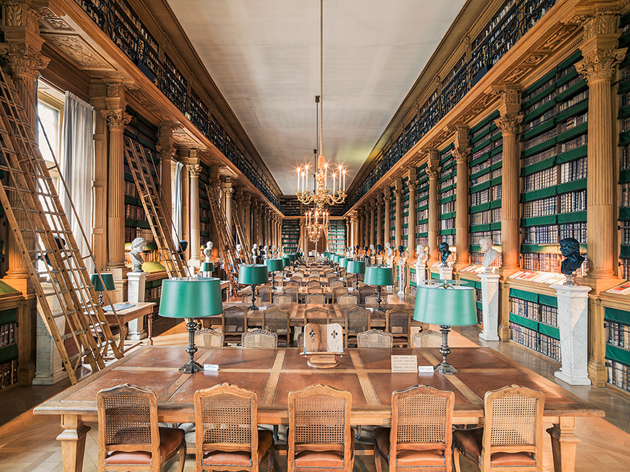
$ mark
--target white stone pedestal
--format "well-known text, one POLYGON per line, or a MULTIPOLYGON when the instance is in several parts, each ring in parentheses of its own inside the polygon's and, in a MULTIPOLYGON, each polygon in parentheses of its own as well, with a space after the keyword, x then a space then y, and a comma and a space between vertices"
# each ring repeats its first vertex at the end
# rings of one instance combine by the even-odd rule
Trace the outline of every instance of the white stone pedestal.
MULTIPOLYGON (((128 280, 128 299, 129 303, 134 304, 145 301, 145 289, 146 279, 148 274, 144 272, 131 272, 127 274, 128 280)), ((144 317, 139 317, 139 318, 129 321, 128 325, 129 331, 126 339, 135 341, 143 339, 147 337, 147 334, 143 327, 144 325, 144 317)))
POLYGON ((441 280, 452 280, 452 273, 453 271, 451 267, 439 267, 439 276, 441 280))
MULTIPOLYGON (((36 325, 36 374, 33 380, 33 385, 52 385, 68 377, 67 373, 63 368, 63 364, 59 352, 55 343, 42 316, 42 310, 38 303, 38 315, 36 325)), ((56 296, 52 295, 47 298, 53 310, 53 315, 58 315, 62 313, 60 305, 56 296)), ((57 328, 60 334, 65 334, 65 316, 60 316, 56 321, 57 328)), ((42 288, 45 293, 50 293, 55 292, 51 283, 43 283, 42 288)))
POLYGON ((421 264, 417 264, 415 265, 416 275, 416 285, 418 286, 427 284, 426 283, 426 264, 422 263, 421 264))
POLYGON ((561 380, 571 385, 591 385, 587 370, 588 298, 588 293, 591 289, 590 287, 573 285, 569 286, 552 285, 551 288, 556 289, 558 301, 558 314, 557 318, 560 334, 562 366, 560 371, 556 371, 554 375, 561 380))
POLYGON ((397 295, 399 299, 404 300, 405 293, 406 279, 405 266, 404 262, 398 264, 398 269, 397 267, 399 280, 398 283, 398 287, 399 289, 397 295))
POLYGON ((479 334, 479 338, 488 341, 499 341, 498 332, 498 312, 499 290, 499 275, 484 273, 480 275, 482 291, 483 319, 483 331, 479 334))

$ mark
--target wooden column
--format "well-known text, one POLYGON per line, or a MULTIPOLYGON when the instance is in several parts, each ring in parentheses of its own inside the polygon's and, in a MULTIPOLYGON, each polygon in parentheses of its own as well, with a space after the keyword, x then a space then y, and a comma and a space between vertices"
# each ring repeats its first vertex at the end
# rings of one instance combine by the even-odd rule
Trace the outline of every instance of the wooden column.
POLYGON ((173 157, 176 151, 172 133, 173 130, 178 126, 171 122, 166 122, 161 124, 158 133, 158 144, 156 147, 160 157, 161 167, 161 177, 160 182, 162 195, 164 200, 165 208, 170 216, 172 222, 172 187, 171 172, 173 161, 173 157))
MULTIPOLYGON (((200 267, 200 228, 199 205, 199 176, 202 170, 196 149, 191 149, 189 158, 186 166, 189 172, 190 178, 190 254, 189 265, 196 267, 200 267)), ((222 222, 216 222, 218 225, 222 222)))
POLYGON ((435 150, 428 150, 428 159, 426 171, 429 176, 429 186, 428 231, 428 254, 427 267, 439 261, 438 254, 439 218, 438 185, 438 181, 440 174, 440 169, 439 164, 440 160, 439 151, 435 150))
POLYGON ((384 190, 383 195, 383 199, 385 204, 384 225, 384 244, 390 242, 391 220, 391 189, 389 185, 387 185, 384 190))
POLYGON ((363 209, 364 213, 364 246, 369 247, 370 241, 370 209, 369 204, 366 204, 363 209))
POLYGON ((264 204, 261 200, 258 205, 257 210, 257 240, 259 245, 264 246, 263 226, 264 224, 264 204))
POLYGON ((105 84, 101 82, 92 82, 90 86, 90 102, 94 107, 94 160, 92 184, 92 235, 91 246, 95 261, 95 268, 100 271, 104 271, 107 267, 108 253, 107 222, 107 211, 96 211, 107 207, 108 195, 107 181, 108 177, 108 154, 107 131, 107 122, 102 113, 106 109, 105 98, 105 84))
MULTIPOLYGON (((518 114, 520 110, 520 94, 518 90, 512 89, 507 89, 501 92, 501 102, 499 109, 501 116, 494 122, 502 132, 503 143, 502 192, 501 222, 502 256, 502 266, 500 272, 503 279, 519 269, 520 236, 519 229, 520 224, 519 211, 520 185, 519 187, 520 163, 517 136, 519 132, 519 127, 523 117, 518 114)), ((501 331, 507 329, 503 324, 498 331, 503 340, 505 333, 501 335, 501 331)))
POLYGON ((398 177, 395 182, 395 194, 396 198, 395 215, 395 251, 402 243, 402 205, 403 185, 402 178, 398 177))
POLYGON ((408 245, 407 249, 408 255, 408 260, 414 260, 416 257, 415 251, 416 243, 416 218, 417 214, 416 201, 417 175, 417 167, 410 167, 407 174, 408 176, 409 197, 408 224, 408 245))
POLYGON ((376 197, 377 205, 377 221, 376 228, 377 226, 376 244, 382 247, 384 243, 383 232, 383 195, 379 192, 376 197))
POLYGON ((375 222, 376 216, 377 203, 375 198, 372 198, 370 208, 370 236, 369 241, 370 239, 370 245, 376 245, 375 232, 376 226, 375 222))
POLYGON ((456 233, 456 261, 454 266, 457 271, 469 265, 469 228, 468 223, 469 201, 469 166, 468 164, 471 150, 469 138, 469 128, 465 126, 456 126, 455 139, 455 147, 452 154, 456 157, 457 168, 456 207, 456 219, 455 223, 456 233))
MULTIPOLYGON (((112 270, 125 268, 124 239, 125 216, 124 209, 124 143, 123 132, 132 117, 125 112, 124 91, 121 83, 107 83, 106 88, 106 96, 105 100, 107 109, 102 111, 102 115, 107 121, 109 132, 108 149, 109 153, 108 162, 108 266, 112 270)), ((114 278, 118 280, 122 279, 122 275, 118 275, 115 270, 114 278)))
POLYGON ((232 237, 234 233, 232 221, 232 200, 234 193, 234 189, 232 181, 230 177, 226 177, 223 186, 223 193, 225 201, 225 213, 228 232, 232 237))
MULTIPOLYGON (((611 83, 618 65, 626 55, 627 48, 618 49, 618 5, 609 9, 603 8, 592 11, 590 15, 577 18, 576 22, 584 27, 584 36, 580 47, 583 59, 575 65, 576 69, 587 81, 589 89, 588 122, 587 217, 588 272, 582 281, 592 287, 591 295, 596 295, 621 282, 617 277, 616 239, 617 223, 617 206, 615 199, 617 188, 617 152, 616 147, 617 137, 615 128, 616 108, 612 102, 618 98, 612 95, 611 83)), ((607 375, 605 363, 607 333, 604 327, 604 308, 593 303, 589 306, 588 372, 593 385, 600 387, 605 386, 607 375)))

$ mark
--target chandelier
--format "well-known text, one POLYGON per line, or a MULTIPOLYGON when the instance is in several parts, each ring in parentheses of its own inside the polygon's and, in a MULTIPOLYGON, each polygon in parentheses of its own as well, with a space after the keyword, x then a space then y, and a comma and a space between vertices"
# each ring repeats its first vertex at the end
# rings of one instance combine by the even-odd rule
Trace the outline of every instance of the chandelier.
POLYGON ((323 0, 320 0, 320 103, 320 120, 319 124, 320 132, 320 138, 319 142, 320 154, 317 160, 315 171, 315 187, 311 193, 308 187, 309 168, 308 164, 298 167, 297 172, 297 182, 298 186, 297 195, 298 200, 303 204, 307 205, 312 203, 317 206, 320 213, 323 214, 325 204, 330 206, 343 203, 346 197, 346 169, 340 165, 336 168, 326 162, 323 153, 323 0), (329 170, 330 172, 331 181, 329 181, 329 170))
POLYGON ((314 211, 310 210, 306 214, 306 230, 308 239, 313 243, 317 243, 322 233, 327 234, 329 223, 329 213, 326 211, 320 213, 319 208, 316 208, 314 211))

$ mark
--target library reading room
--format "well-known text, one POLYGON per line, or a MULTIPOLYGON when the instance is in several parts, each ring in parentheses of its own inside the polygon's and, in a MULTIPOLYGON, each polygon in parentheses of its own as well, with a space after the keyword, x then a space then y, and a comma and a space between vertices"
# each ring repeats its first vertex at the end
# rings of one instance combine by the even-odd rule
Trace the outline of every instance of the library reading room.
POLYGON ((0 468, 1 472, 212 471, 619 472, 630 472, 630 0, 0 0, 0 468))

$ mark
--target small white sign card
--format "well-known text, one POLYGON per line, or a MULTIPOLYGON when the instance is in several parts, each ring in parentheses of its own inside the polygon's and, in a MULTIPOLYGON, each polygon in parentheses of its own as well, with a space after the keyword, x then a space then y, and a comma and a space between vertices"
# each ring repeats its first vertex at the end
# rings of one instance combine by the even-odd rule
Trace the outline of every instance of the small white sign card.
POLYGON ((417 355, 391 355, 391 371, 399 373, 417 373, 417 355))

